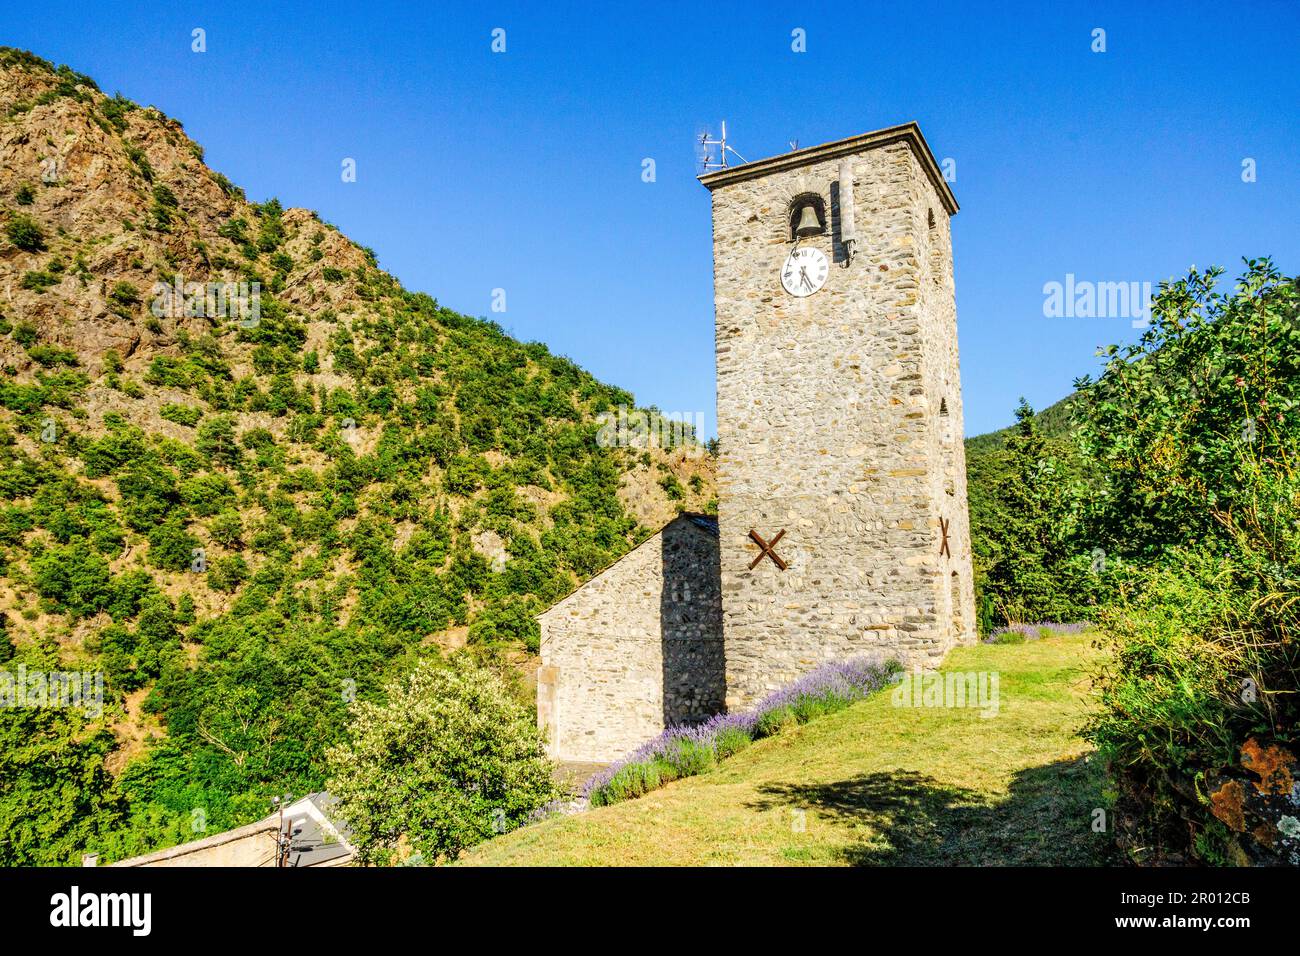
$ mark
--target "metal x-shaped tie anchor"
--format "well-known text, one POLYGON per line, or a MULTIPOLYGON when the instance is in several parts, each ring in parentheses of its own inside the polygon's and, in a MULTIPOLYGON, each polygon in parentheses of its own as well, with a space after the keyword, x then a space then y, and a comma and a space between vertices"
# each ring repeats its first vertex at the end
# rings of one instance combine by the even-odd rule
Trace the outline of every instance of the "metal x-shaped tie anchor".
POLYGON ((773 549, 785 533, 785 529, 781 529, 770 542, 765 541, 755 530, 751 529, 749 535, 759 546, 761 551, 749 565, 749 569, 753 570, 765 557, 770 557, 775 564, 783 571, 787 569, 788 565, 773 549))

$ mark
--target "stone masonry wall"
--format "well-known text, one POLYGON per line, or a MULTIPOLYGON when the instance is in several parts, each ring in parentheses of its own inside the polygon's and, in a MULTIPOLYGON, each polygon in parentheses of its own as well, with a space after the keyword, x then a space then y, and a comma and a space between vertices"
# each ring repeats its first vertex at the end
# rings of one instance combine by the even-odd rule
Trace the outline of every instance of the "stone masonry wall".
POLYGON ((934 666, 955 642, 972 639, 973 604, 947 211, 907 140, 894 140, 853 154, 857 255, 848 267, 839 239, 838 186, 840 156, 713 186, 721 553, 728 708, 741 707, 826 660, 873 652, 898 657, 908 665, 934 666), (806 191, 821 195, 829 214, 826 234, 801 241, 819 247, 833 263, 825 288, 801 300, 783 292, 778 270, 791 248, 787 215, 792 198, 806 191), (768 540, 786 530, 775 550, 789 565, 783 572, 768 558, 749 569, 760 548, 748 537, 751 528, 768 540), (948 521, 951 558, 941 557, 940 517, 948 521))
POLYGON ((657 734, 668 724, 700 720, 722 711, 724 694, 718 538, 685 516, 675 520, 601 574, 541 615, 541 664, 538 688, 538 721, 548 731, 550 755, 564 761, 611 762, 657 734))
POLYGON ((975 607, 964 444, 964 421, 958 351, 950 217, 946 213, 914 151, 909 151, 912 168, 912 213, 916 243, 922 260, 924 277, 919 289, 919 311, 923 325, 923 365, 928 418, 931 423, 928 442, 930 459, 938 465, 929 471, 931 497, 938 505, 932 518, 935 536, 935 555, 939 555, 942 532, 938 519, 947 520, 949 553, 941 557, 936 578, 936 605, 942 620, 951 620, 956 643, 973 643, 978 639, 975 607))

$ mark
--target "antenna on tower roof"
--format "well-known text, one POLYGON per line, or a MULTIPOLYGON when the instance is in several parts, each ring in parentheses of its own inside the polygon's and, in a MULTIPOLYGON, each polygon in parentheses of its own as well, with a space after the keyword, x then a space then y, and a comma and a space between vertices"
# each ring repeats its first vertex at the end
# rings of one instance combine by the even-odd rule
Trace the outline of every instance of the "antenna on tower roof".
POLYGON ((728 168, 728 153, 735 156, 742 165, 748 161, 727 143, 726 123, 724 119, 720 125, 721 132, 719 138, 715 139, 710 138, 708 131, 700 132, 697 144, 697 153, 703 172, 728 168), (718 148, 716 162, 710 150, 713 146, 718 148))

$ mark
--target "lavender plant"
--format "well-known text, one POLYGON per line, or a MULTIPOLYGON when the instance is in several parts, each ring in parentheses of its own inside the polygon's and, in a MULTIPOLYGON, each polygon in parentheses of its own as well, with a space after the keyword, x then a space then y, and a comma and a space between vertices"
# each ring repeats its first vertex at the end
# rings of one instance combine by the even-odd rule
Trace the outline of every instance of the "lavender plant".
POLYGON ((799 724, 844 708, 884 688, 902 669, 898 662, 865 656, 824 664, 763 699, 753 709, 732 714, 719 714, 699 724, 673 726, 589 779, 582 787, 579 795, 595 807, 638 797, 673 780, 703 773, 757 739, 780 732, 787 725, 799 724))
POLYGON ((1048 622, 1026 623, 1014 623, 994 630, 983 642, 991 644, 1016 644, 1051 636, 1064 635, 1076 635, 1087 631, 1092 625, 1087 621, 1068 623, 1048 622))

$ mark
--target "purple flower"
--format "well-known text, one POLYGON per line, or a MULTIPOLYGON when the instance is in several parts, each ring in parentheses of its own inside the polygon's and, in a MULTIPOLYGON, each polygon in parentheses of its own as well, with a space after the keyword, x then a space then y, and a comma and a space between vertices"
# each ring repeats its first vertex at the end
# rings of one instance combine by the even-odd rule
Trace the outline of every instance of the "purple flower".
POLYGON ((760 737, 760 724, 764 717, 788 709, 797 720, 799 708, 823 707, 835 710, 883 688, 900 667, 897 663, 872 657, 858 657, 823 664, 766 697, 750 710, 713 716, 700 723, 672 726, 586 781, 579 792, 581 799, 588 800, 630 768, 629 776, 637 770, 650 771, 657 761, 669 765, 678 777, 699 773, 701 759, 709 762, 728 757, 738 738, 747 741, 760 737))
POLYGON ((985 639, 984 643, 1000 643, 999 639, 1009 634, 1021 634, 1025 640, 1036 640, 1044 636, 1046 632, 1061 635, 1075 635, 1085 632, 1093 626, 1087 621, 1070 623, 1046 622, 1010 624, 996 629, 985 639))

